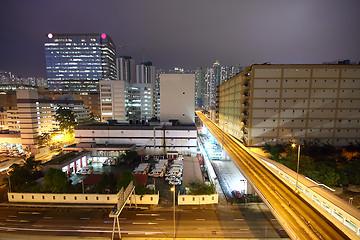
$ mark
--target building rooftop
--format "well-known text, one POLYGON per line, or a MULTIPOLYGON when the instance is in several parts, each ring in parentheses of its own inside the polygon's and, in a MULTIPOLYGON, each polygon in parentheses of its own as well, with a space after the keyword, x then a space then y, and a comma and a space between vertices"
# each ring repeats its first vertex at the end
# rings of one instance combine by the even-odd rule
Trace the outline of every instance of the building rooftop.
POLYGON ((77 158, 83 155, 85 155, 89 153, 88 151, 84 152, 76 152, 72 151, 72 152, 67 153, 60 156, 56 157, 53 159, 47 162, 46 161, 46 165, 61 165, 72 160, 72 159, 77 158))
POLYGON ((173 130, 195 130, 197 129, 195 124, 178 124, 174 125, 160 124, 156 125, 142 124, 131 124, 127 123, 109 122, 91 122, 93 123, 89 123, 81 125, 75 126, 75 130, 92 130, 96 129, 107 130, 153 130, 154 128, 158 129, 173 130))

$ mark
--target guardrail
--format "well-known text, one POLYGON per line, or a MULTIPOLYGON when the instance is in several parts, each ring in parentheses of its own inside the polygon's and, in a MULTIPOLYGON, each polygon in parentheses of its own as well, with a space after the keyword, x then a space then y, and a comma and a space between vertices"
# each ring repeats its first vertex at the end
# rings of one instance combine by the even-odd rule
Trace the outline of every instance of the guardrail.
MULTIPOLYGON (((311 188, 321 186, 322 184, 310 186, 305 185, 299 181, 298 183, 297 190, 300 196, 305 200, 312 206, 322 213, 325 216, 329 219, 335 219, 332 222, 344 231, 350 230, 358 236, 356 237, 360 237, 360 221, 349 213, 340 207, 336 205, 324 197, 312 190, 311 188), (347 229, 341 228, 346 225, 347 229), (341 222, 342 226, 336 224, 341 222)), ((291 188, 295 188, 295 178, 294 178, 274 165, 264 160, 260 160, 265 162, 270 168, 269 169, 279 176, 282 181, 291 188)))

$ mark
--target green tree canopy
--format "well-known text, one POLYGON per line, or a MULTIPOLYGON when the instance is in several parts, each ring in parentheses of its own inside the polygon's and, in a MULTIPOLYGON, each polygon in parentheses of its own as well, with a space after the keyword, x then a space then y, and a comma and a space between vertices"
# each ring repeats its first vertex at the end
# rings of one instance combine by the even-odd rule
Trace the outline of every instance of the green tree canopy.
POLYGON ((197 180, 189 183, 187 187, 189 188, 189 194, 192 195, 210 195, 215 193, 216 191, 215 185, 213 183, 207 184, 205 182, 198 180, 197 180))
POLYGON ((125 170, 126 171, 123 171, 118 182, 117 182, 116 186, 118 189, 122 189, 120 188, 122 187, 126 188, 132 180, 135 186, 136 184, 136 180, 133 174, 129 171, 125 170))
POLYGON ((275 161, 280 162, 281 160, 281 154, 285 152, 286 148, 286 145, 278 144, 274 146, 273 146, 269 144, 265 144, 263 147, 263 149, 265 152, 270 154, 270 158, 275 161))
POLYGON ((110 192, 114 192, 116 189, 116 179, 113 173, 106 174, 108 173, 103 173, 102 177, 101 178, 96 187, 96 189, 99 193, 110 192))
POLYGON ((59 169, 50 168, 47 172, 44 177, 44 185, 43 187, 45 192, 59 193, 63 193, 67 191, 69 186, 69 182, 67 177, 66 174, 59 169))
POLYGON ((9 175, 11 183, 11 190, 15 190, 17 192, 31 192, 37 184, 35 180, 41 175, 39 169, 39 167, 41 163, 41 161, 36 161, 33 155, 25 160, 23 165, 18 164, 14 164, 11 166, 9 171, 10 175, 9 175))
POLYGON ((354 159, 343 167, 349 184, 351 184, 360 185, 360 159, 354 159))
POLYGON ((56 110, 55 119, 59 122, 60 130, 65 131, 72 132, 73 130, 73 128, 76 124, 75 117, 73 113, 70 109, 59 108, 56 110))
POLYGON ((37 136, 35 139, 36 143, 41 146, 45 146, 46 145, 50 142, 51 138, 51 134, 47 132, 43 132, 42 134, 37 136))
POLYGON ((125 152, 121 154, 121 158, 125 161, 123 162, 130 163, 136 159, 140 157, 139 156, 137 152, 135 151, 126 150, 125 152))
POLYGON ((305 175, 314 180, 322 183, 328 186, 335 186, 339 185, 341 177, 339 173, 333 168, 329 166, 325 163, 317 163, 316 166, 316 170, 306 171, 305 175))

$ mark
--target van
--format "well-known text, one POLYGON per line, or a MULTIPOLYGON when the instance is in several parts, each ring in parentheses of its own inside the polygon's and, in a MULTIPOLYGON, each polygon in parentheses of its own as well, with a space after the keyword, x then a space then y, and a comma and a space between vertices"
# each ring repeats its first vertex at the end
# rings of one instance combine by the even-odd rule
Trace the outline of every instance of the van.
POLYGON ((183 162, 182 160, 175 160, 174 159, 173 164, 181 164, 182 166, 183 162))
POLYGON ((182 170, 183 166, 184 165, 174 164, 170 166, 172 167, 170 168, 181 168, 182 170))
POLYGON ((166 176, 180 176, 182 173, 182 169, 180 168, 173 168, 169 170, 165 175, 166 176))
POLYGON ((135 174, 147 174, 148 170, 149 172, 150 167, 150 163, 142 163, 140 164, 136 167, 132 173, 135 174))
POLYGON ((165 173, 165 169, 163 168, 156 168, 152 170, 148 175, 148 176, 155 177, 163 177, 165 173))

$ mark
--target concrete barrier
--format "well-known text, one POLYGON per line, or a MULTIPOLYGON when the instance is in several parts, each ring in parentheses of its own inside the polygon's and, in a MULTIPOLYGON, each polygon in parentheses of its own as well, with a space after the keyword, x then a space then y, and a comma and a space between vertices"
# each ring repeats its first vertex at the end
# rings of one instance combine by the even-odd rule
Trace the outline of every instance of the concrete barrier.
POLYGON ((216 193, 217 194, 207 195, 178 195, 178 205, 194 205, 211 204, 217 204, 218 202, 218 194, 216 193))
MULTIPOLYGON (((117 201, 117 194, 79 194, 81 193, 73 194, 66 194, 44 193, 8 193, 8 201, 11 202, 34 203, 56 203, 79 204, 115 204, 117 201)), ((158 194, 148 195, 132 195, 126 204, 134 204, 136 200, 136 204, 146 204, 157 205, 159 202, 159 192, 158 194)))

